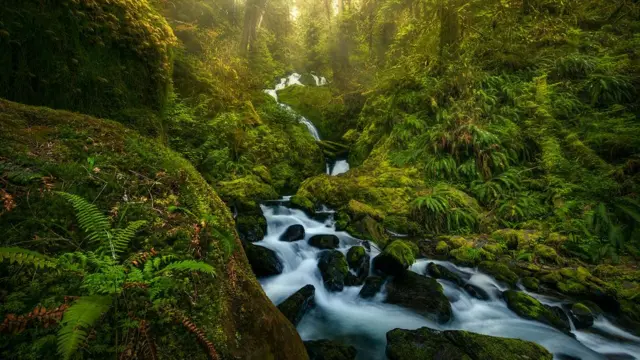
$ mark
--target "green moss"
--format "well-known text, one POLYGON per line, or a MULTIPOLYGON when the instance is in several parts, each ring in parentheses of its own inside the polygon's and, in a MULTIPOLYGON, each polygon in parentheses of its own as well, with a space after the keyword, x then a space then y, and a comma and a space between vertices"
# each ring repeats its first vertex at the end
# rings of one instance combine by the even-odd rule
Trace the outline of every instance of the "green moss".
POLYGON ((520 316, 525 318, 538 321, 555 327, 563 331, 569 331, 569 325, 561 319, 557 315, 534 298, 523 292, 511 290, 507 290, 503 294, 509 308, 520 316))
POLYGON ((254 176, 249 176, 231 181, 222 181, 217 184, 216 188, 219 192, 222 198, 231 205, 238 206, 240 211, 254 210, 257 206, 259 201, 277 199, 278 195, 274 188, 269 185, 264 183, 258 178, 254 176))
POLYGON ((482 247, 482 248, 490 253, 495 255, 499 255, 503 254, 506 250, 506 246, 503 244, 487 244, 482 247))
POLYGON ((153 135, 161 135, 163 127, 158 117, 165 104, 170 87, 171 69, 171 59, 170 50, 175 43, 175 38, 165 19, 157 14, 148 1, 113 0, 50 2, 43 3, 33 0, 26 0, 4 5, 0 18, 0 24, 9 34, 8 41, 0 41, 0 66, 5 70, 0 73, 0 97, 24 103, 78 111, 88 114, 120 120, 146 133, 153 135))
POLYGON ((514 287, 518 280, 518 276, 512 271, 511 271, 507 265, 500 263, 488 261, 480 263, 478 267, 480 270, 489 274, 496 278, 497 280, 502 281, 514 287))
POLYGON ((513 250, 526 248, 540 241, 543 237, 542 233, 538 231, 530 230, 500 229, 496 231, 491 234, 491 237, 498 242, 506 245, 509 249, 513 250))
POLYGON ((449 245, 444 241, 439 241, 436 246, 436 251, 440 254, 448 254, 449 252, 449 245))
POLYGON ((456 249, 462 247, 473 247, 473 242, 469 240, 464 237, 456 235, 457 236, 441 236, 437 238, 442 241, 446 241, 451 247, 452 249, 456 249))
POLYGON ((365 255, 366 257, 365 248, 361 246, 354 246, 349 249, 349 250, 347 254, 347 262, 353 266, 354 267, 358 267, 354 264, 359 264, 361 260, 365 255))
POLYGON ((346 212, 340 211, 338 211, 335 216, 335 222, 336 230, 342 231, 346 230, 350 222, 351 221, 349 216, 346 212))
POLYGON ((415 261, 416 257, 418 253, 418 247, 413 243, 408 241, 400 240, 396 240, 384 248, 383 252, 389 255, 398 261, 403 267, 407 268, 412 265, 415 261))
POLYGON ((347 208, 351 215, 356 219, 362 218, 366 216, 369 216, 374 219, 378 220, 382 220, 384 216, 382 212, 373 208, 369 205, 353 199, 349 201, 347 208))
POLYGON ((533 277, 526 277, 522 279, 522 283, 524 287, 528 290, 533 291, 538 291, 539 289, 539 285, 540 281, 537 279, 533 277))
POLYGON ((353 236, 362 239, 370 240, 377 244, 381 248, 387 245, 389 238, 384 228, 380 223, 369 216, 366 216, 359 220, 350 222, 346 230, 353 236))
POLYGON ((290 201, 291 201, 292 206, 308 212, 308 213, 312 213, 315 211, 315 207, 313 202, 309 199, 303 196, 295 195, 293 196, 292 196, 290 201))
POLYGON ((552 263, 559 263, 560 259, 555 249, 543 244, 536 244, 534 248, 534 252, 536 256, 545 262, 552 263))

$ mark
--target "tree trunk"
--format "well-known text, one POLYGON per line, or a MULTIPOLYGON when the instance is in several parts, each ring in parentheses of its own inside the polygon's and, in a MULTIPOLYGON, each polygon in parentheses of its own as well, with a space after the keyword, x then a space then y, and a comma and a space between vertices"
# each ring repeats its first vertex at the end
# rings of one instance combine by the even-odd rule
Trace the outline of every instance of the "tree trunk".
POLYGON ((461 37, 460 20, 458 12, 460 0, 441 0, 440 13, 440 56, 454 55, 458 50, 461 37))
POLYGON ((267 0, 248 0, 246 4, 244 22, 242 37, 240 43, 240 50, 244 53, 250 52, 257 37, 257 29, 258 29, 262 18, 266 9, 267 0))

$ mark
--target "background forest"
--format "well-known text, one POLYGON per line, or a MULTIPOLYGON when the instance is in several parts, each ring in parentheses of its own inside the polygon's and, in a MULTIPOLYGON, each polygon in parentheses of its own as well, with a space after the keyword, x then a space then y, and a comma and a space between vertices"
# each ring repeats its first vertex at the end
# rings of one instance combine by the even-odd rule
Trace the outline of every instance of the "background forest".
POLYGON ((264 295, 246 259, 242 243, 263 239, 267 227, 259 203, 292 194, 292 204, 311 213, 321 204, 337 209, 337 226, 384 249, 393 233, 408 234, 421 253, 472 266, 487 260, 506 265, 519 276, 571 296, 592 299, 619 316, 619 322, 635 333, 640 333, 640 139, 640 3, 631 0, 0 0, 0 228, 3 236, 0 242, 0 357, 8 359, 71 358, 184 358, 301 359, 307 356, 295 330, 264 295), (316 142, 298 118, 264 93, 291 72, 300 72, 303 86, 292 86, 278 92, 279 99, 315 123, 325 142, 316 142), (325 174, 325 161, 336 147, 347 148, 351 171, 334 177, 325 174), (326 76, 329 85, 316 87, 311 75, 326 76))

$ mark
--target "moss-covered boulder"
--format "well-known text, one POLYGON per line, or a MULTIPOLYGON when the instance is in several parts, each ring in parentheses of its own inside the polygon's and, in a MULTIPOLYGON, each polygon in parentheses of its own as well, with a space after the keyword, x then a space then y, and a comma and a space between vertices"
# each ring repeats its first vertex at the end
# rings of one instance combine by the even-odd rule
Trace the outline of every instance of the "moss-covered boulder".
POLYGON ((0 16, 0 31, 4 36, 0 43, 0 97, 23 103, 77 111, 96 116, 120 120, 148 134, 157 135, 163 128, 159 114, 166 102, 171 82, 171 49, 175 43, 173 32, 163 17, 158 14, 147 0, 133 1, 121 0, 71 1, 42 2, 35 0, 24 0, 3 4, 0 16))
POLYGON ((443 292, 442 286, 434 279, 417 274, 411 271, 408 271, 403 274, 395 277, 387 283, 386 288, 387 295, 386 302, 392 304, 408 308, 423 316, 431 319, 440 323, 446 323, 451 319, 452 313, 451 305, 443 292))
POLYGON ((304 239, 305 235, 305 231, 304 226, 303 226, 299 224, 295 224, 290 226, 285 230, 285 232, 279 237, 280 241, 291 242, 300 240, 304 239))
MULTIPOLYGON (((195 287, 175 294, 175 309, 189 318, 213 345, 221 357, 252 359, 305 359, 307 355, 297 332, 265 295, 252 272, 234 228, 233 219, 227 207, 197 171, 183 158, 155 141, 146 139, 117 123, 74 113, 22 105, 0 100, 0 174, 3 190, 10 194, 16 206, 0 215, 0 226, 3 230, 1 246, 19 245, 50 256, 78 250, 74 244, 81 244, 85 250, 95 250, 98 245, 85 241, 85 234, 77 227, 73 208, 53 191, 66 191, 92 201, 98 208, 124 224, 137 220, 146 220, 148 225, 130 244, 122 258, 127 258, 153 248, 161 255, 173 255, 185 260, 199 258, 215 268, 216 276, 192 278, 195 287), (58 242, 61 233, 68 240, 58 242), (266 321, 257 323, 256 317, 266 321)), ((82 272, 39 272, 35 283, 31 274, 0 277, 0 287, 11 297, 10 308, 3 301, 1 312, 28 314, 38 302, 47 308, 54 308, 64 303, 65 296, 80 296, 85 294, 80 285, 82 272)), ((205 354, 187 330, 164 319, 147 306, 145 312, 135 315, 147 318, 159 347, 168 358, 205 358, 205 354)), ((11 341, 3 344, 1 357, 50 357, 49 346, 38 350, 29 346, 22 340, 54 336, 58 327, 28 329, 20 337, 10 337, 11 341)), ((103 358, 114 357, 112 327, 99 320, 92 329, 96 337, 85 345, 93 356, 103 358)), ((108 316, 115 321, 123 322, 132 320, 126 311, 108 316)))
POLYGON ((318 234, 320 235, 315 235, 310 238, 308 242, 311 246, 321 249, 335 249, 339 247, 339 239, 336 235, 330 234, 318 234))
POLYGON ((430 262, 426 268, 427 275, 437 279, 442 279, 450 281, 458 285, 459 286, 463 286, 465 282, 460 276, 452 271, 441 265, 430 262))
POLYGON ((382 274, 396 276, 404 273, 415 261, 418 250, 417 246, 412 242, 401 240, 396 240, 389 245, 377 256, 373 260, 373 266, 374 270, 382 274))
POLYGON ((337 292, 343 290, 348 272, 349 274, 348 265, 345 256, 340 252, 336 250, 323 251, 319 256, 318 267, 322 277, 324 286, 330 291, 337 292))
POLYGON ((571 306, 570 311, 570 315, 576 329, 582 329, 587 328, 592 326, 594 322, 594 315, 588 306, 584 304, 580 303, 576 303, 571 306))
POLYGON ((357 350, 352 346, 345 345, 337 341, 327 340, 314 340, 312 341, 305 341, 304 344, 307 350, 308 354, 310 360, 354 360, 357 354, 357 350))
POLYGON ((527 319, 538 321, 556 328, 564 332, 570 332, 570 327, 567 320, 554 311, 549 307, 542 304, 539 301, 523 292, 511 290, 508 290, 502 293, 509 308, 510 309, 520 316, 527 319))
POLYGON ((534 343, 517 339, 509 339, 478 334, 465 331, 439 331, 425 327, 415 330, 395 329, 387 333, 387 343, 386 354, 390 360, 484 360, 493 359, 516 360, 550 360, 554 357, 546 349, 534 343))
POLYGON ((508 266, 502 263, 485 261, 479 264, 478 269, 492 276, 498 280, 506 283, 513 287, 517 284, 519 278, 508 266))
POLYGON ((381 223, 369 216, 366 216, 357 220, 351 220, 348 226, 346 226, 346 230, 353 236, 362 239, 371 240, 380 247, 383 247, 387 244, 389 237, 381 223))
POLYGON ((299 290, 277 306, 278 308, 291 323, 296 326, 302 318, 315 304, 315 287, 309 284, 299 290))
POLYGON ((532 291, 537 291, 539 290, 540 282, 539 280, 533 277, 526 277, 522 279, 522 284, 527 290, 532 291))
POLYGON ((359 293, 359 296, 366 299, 374 297, 381 289, 384 282, 384 278, 377 276, 370 276, 366 278, 366 279, 362 288, 359 293))
POLYGON ((260 213, 259 214, 254 212, 253 214, 241 214, 237 216, 236 221, 236 228, 238 233, 241 240, 251 242, 255 242, 263 240, 267 232, 267 222, 265 217, 260 213))

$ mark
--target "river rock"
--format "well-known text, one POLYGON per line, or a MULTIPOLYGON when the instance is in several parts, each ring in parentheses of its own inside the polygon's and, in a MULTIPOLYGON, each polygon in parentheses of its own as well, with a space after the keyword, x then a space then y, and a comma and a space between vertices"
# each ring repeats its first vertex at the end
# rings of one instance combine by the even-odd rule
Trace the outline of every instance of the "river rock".
POLYGON ((281 274, 283 270, 283 265, 276 253, 272 250, 265 247, 245 242, 243 242, 246 255, 253 271, 257 277, 263 277, 281 274))
POLYGON ((344 254, 336 250, 331 250, 320 253, 318 267, 320 270, 323 280, 324 286, 330 291, 342 291, 344 287, 346 278, 348 273, 348 266, 344 254))
POLYGON ((353 246, 348 250, 347 255, 347 261, 350 269, 351 269, 355 272, 360 284, 364 281, 369 274, 370 262, 369 257, 366 253, 365 248, 361 246, 353 246))
POLYGON ((503 292, 503 296, 509 308, 521 317, 532 320, 535 320, 554 327, 564 332, 569 333, 570 329, 568 322, 564 318, 564 316, 560 317, 558 311, 542 304, 536 299, 523 292, 511 290, 508 290, 503 292))
POLYGON ((292 295, 276 307, 284 314, 286 318, 290 320, 293 325, 296 326, 305 314, 314 306, 315 287, 310 284, 305 286, 292 295))
POLYGON ((488 274, 494 277, 495 279, 506 283, 513 287, 517 284, 519 277, 512 271, 511 271, 507 265, 501 263, 489 261, 484 261, 479 264, 478 267, 479 270, 488 274))
POLYGON ((239 236, 241 240, 249 242, 255 242, 263 240, 265 235, 267 231, 267 225, 266 218, 261 214, 239 215, 236 219, 236 228, 239 236))
POLYGON ((551 360, 554 356, 541 346, 531 342, 517 339, 509 339, 478 334, 465 331, 439 331, 425 327, 415 330, 393 329, 386 334, 387 340, 386 354, 390 360, 457 360, 461 359, 474 360, 487 360, 491 359, 512 360, 551 360))
POLYGON ((291 242, 300 240, 304 239, 305 235, 305 230, 303 226, 299 224, 295 224, 288 227, 285 232, 281 235, 279 239, 280 241, 291 242))
POLYGON ((364 285, 360 291, 359 296, 363 298, 371 298, 375 296, 381 289, 384 283, 384 279, 380 277, 376 276, 371 276, 366 278, 364 285))
POLYGON ((438 279, 442 279, 450 281, 458 285, 459 286, 463 286, 465 283, 463 279, 458 275, 452 271, 441 265, 430 262, 427 266, 426 270, 428 275, 434 278, 438 279))
POLYGON ((421 315, 442 323, 448 322, 451 318, 452 314, 452 309, 450 304, 443 292, 443 288, 435 279, 423 276, 407 270, 404 274, 396 277, 386 285, 387 297, 385 302, 405 307, 415 311, 421 315))
POLYGON ((373 267, 376 272, 386 275, 397 276, 403 274, 413 263, 418 250, 416 245, 410 242, 401 240, 396 240, 386 247, 382 253, 381 253, 373 259, 373 267))
POLYGON ((310 238, 308 244, 320 249, 335 249, 339 247, 339 238, 335 235, 331 235, 328 234, 324 235, 315 235, 310 238))
POLYGON ((352 346, 345 345, 336 341, 326 340, 305 341, 304 343, 310 360, 354 360, 357 353, 356 349, 352 346))
POLYGON ((585 305, 581 303, 576 303, 571 306, 570 313, 572 319, 576 329, 582 329, 587 328, 592 326, 594 322, 594 316, 591 310, 585 305))
POLYGON ((466 292, 471 296, 477 299, 486 301, 491 299, 489 295, 485 290, 480 287, 477 286, 470 283, 466 283, 463 287, 466 292))

